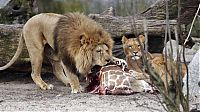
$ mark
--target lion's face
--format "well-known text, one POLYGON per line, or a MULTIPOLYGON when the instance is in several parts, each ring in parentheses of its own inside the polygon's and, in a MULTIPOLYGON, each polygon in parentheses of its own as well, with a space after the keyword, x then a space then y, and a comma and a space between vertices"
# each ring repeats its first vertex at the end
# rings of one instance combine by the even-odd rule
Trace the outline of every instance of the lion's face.
POLYGON ((96 65, 100 65, 101 66, 106 65, 109 61, 110 63, 110 61, 112 57, 111 49, 107 48, 109 47, 104 44, 99 44, 101 45, 97 45, 94 49, 92 53, 93 53, 92 58, 92 62, 93 66, 96 65))
MULTIPOLYGON (((139 43, 137 38, 133 38, 127 39, 124 35, 122 38, 123 47, 125 55, 129 57, 132 57, 133 60, 136 60, 141 58, 142 56, 141 47, 140 43, 139 43)), ((139 41, 140 41, 142 45, 144 41, 144 36, 140 35, 139 37, 139 41)))

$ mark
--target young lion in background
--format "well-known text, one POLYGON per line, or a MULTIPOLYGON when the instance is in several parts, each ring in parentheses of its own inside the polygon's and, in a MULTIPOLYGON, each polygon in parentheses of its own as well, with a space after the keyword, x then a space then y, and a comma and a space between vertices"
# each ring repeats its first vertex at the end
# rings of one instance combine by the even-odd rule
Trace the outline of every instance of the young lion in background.
MULTIPOLYGON (((145 70, 143 70, 143 65, 142 55, 143 55, 141 50, 143 50, 140 48, 144 48, 145 37, 143 35, 139 35, 138 39, 136 38, 129 38, 129 39, 124 36, 122 37, 123 49, 126 56, 126 60, 128 65, 128 68, 134 70, 138 72, 142 72, 145 73, 145 70), (140 46, 142 45, 143 47, 140 46)), ((159 53, 152 54, 148 52, 147 51, 146 56, 147 60, 150 62, 151 66, 154 70, 160 77, 161 79, 164 83, 166 90, 167 88, 167 84, 171 85, 172 78, 171 71, 172 71, 171 66, 175 69, 175 73, 174 77, 175 81, 178 76, 179 75, 177 69, 176 70, 177 63, 174 61, 171 62, 169 61, 166 62, 164 58, 166 58, 161 54, 157 54, 159 53), (169 66, 168 67, 167 74, 168 80, 166 80, 166 74, 165 65, 169 66)), ((181 63, 180 65, 181 71, 181 76, 184 77, 186 72, 186 68, 185 64, 181 63)), ((167 60, 169 60, 168 58, 167 60)))
POLYGON ((31 77, 38 87, 39 86, 42 90, 53 89, 53 84, 48 84, 43 81, 41 77, 41 70, 44 52, 44 48, 47 44, 53 50, 52 59, 53 72, 56 76, 59 79, 67 85, 69 81, 73 94, 74 93, 80 92, 80 84, 77 75, 81 74, 82 75, 86 75, 94 65, 98 65, 102 66, 107 64, 112 58, 112 53, 113 41, 110 36, 99 24, 80 13, 69 13, 65 15, 56 14, 52 13, 43 13, 36 15, 31 18, 27 22, 23 27, 22 34, 19 41, 19 45, 15 54, 8 64, 0 68, 1 71, 9 67, 16 61, 20 54, 22 50, 23 46, 23 41, 25 41, 31 61, 32 69, 31 77))

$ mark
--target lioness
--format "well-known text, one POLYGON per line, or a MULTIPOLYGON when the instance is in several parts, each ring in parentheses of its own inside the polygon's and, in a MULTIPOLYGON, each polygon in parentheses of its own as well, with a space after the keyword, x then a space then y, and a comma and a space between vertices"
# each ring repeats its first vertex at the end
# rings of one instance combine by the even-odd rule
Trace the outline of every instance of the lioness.
MULTIPOLYGON (((141 45, 143 46, 145 39, 146 38, 142 35, 139 35, 138 39, 136 38, 129 38, 129 39, 124 36, 122 37, 123 49, 126 56, 126 60, 128 65, 128 68, 131 69, 136 70, 138 72, 144 72, 143 68, 142 53, 141 45)), ((171 83, 170 82, 172 79, 171 75, 170 75, 172 70, 170 65, 172 65, 175 69, 176 67, 176 63, 174 60, 172 63, 168 62, 165 62, 164 58, 162 54, 156 54, 158 53, 152 54, 148 52, 146 53, 147 60, 148 60, 155 71, 161 78, 164 83, 165 87, 167 87, 167 83, 171 83), (168 74, 167 72, 168 78, 168 82, 166 79, 165 70, 166 72, 165 67, 166 63, 168 66, 168 74)), ((184 77, 186 69, 186 68, 185 64, 181 63, 182 77, 184 77)), ((178 73, 176 69, 175 72, 176 78, 178 75, 178 73)))
POLYGON ((31 62, 32 67, 32 71, 31 75, 33 80, 41 89, 45 90, 49 89, 53 89, 53 84, 48 84, 43 81, 41 77, 41 70, 43 58, 44 48, 45 45, 49 45, 53 50, 53 61, 51 61, 53 68, 53 72, 56 76, 59 79, 66 84, 69 82, 72 90, 71 92, 74 93, 80 92, 80 87, 79 80, 77 75, 81 74, 82 75, 86 75, 94 65, 98 65, 102 66, 106 64, 110 61, 112 57, 112 53, 113 41, 108 33, 98 24, 84 15, 79 13, 69 13, 65 15, 56 14, 52 13, 41 13, 30 18, 24 26, 19 42, 18 48, 14 56, 8 64, 0 68, 0 70, 4 70, 10 66, 16 61, 20 54, 22 50, 24 40, 27 47, 31 62))
MULTIPOLYGON (((129 38, 129 39, 124 36, 122 37, 122 41, 124 53, 126 56, 126 61, 128 62, 127 65, 128 63, 128 68, 131 69, 136 70, 138 72, 143 72, 142 67, 143 69, 142 64, 143 66, 142 61, 142 54, 141 47, 142 49, 141 45, 142 45, 144 49, 144 46, 143 45, 145 41, 145 39, 143 35, 139 35, 137 40, 137 38, 129 38), (138 41, 139 38, 140 44, 138 41)), ((146 53, 147 55, 147 59, 152 59, 155 55, 158 56, 162 56, 159 54, 152 54, 148 52, 146 53)))

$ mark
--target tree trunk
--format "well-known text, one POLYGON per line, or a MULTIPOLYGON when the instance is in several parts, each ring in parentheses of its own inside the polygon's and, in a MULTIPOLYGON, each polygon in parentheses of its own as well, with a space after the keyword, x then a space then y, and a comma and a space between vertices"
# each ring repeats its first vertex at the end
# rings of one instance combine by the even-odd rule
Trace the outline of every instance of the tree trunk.
MULTIPOLYGON (((19 37, 21 33, 23 25, 21 24, 10 25, 0 24, 0 57, 0 66, 2 66, 9 62, 10 60, 14 55, 18 46, 19 37)), ((19 58, 9 69, 9 70, 18 71, 22 71, 24 72, 31 71, 30 61, 29 56, 25 45, 23 49, 23 50, 19 58)), ((46 68, 42 71, 52 71, 49 69, 50 65, 49 63, 45 58, 43 66, 47 66, 42 68, 46 68)))
MULTIPOLYGON (((133 34, 137 32, 137 34, 143 33, 144 32, 144 28, 143 25, 144 19, 138 19, 135 17, 130 16, 124 17, 117 16, 119 17, 104 15, 94 14, 90 14, 89 17, 90 17, 99 23, 110 33, 112 37, 117 38, 117 37, 121 38, 124 35, 129 34, 133 34)), ((145 20, 147 21, 148 35, 161 36, 165 37, 164 36, 165 28, 165 24, 166 24, 165 20, 159 20, 156 19, 152 20, 145 20)), ((176 20, 170 20, 169 23, 171 27, 171 31, 173 32, 174 30, 174 26, 178 25, 176 20)))
MULTIPOLYGON (((196 12, 198 8, 198 6, 200 2, 200 0, 181 0, 181 7, 180 22, 181 24, 185 24, 187 25, 191 23, 196 12)), ((167 0, 157 0, 155 3, 139 15, 148 19, 155 19, 164 20, 166 16, 165 15, 166 10, 165 1, 167 0)), ((173 19, 175 20, 179 19, 177 18, 178 12, 178 0, 168 0, 169 8, 169 19, 173 19)))

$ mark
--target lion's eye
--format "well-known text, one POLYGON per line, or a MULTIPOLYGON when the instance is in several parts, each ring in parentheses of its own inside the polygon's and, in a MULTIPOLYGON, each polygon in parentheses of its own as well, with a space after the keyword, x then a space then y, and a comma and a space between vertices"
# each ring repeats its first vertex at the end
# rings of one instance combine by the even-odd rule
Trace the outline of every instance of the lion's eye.
POLYGON ((133 46, 128 46, 129 49, 133 48, 131 47, 133 46))
POLYGON ((100 50, 95 51, 99 53, 102 51, 100 50))
POLYGON ((140 45, 137 46, 140 47, 140 45))

